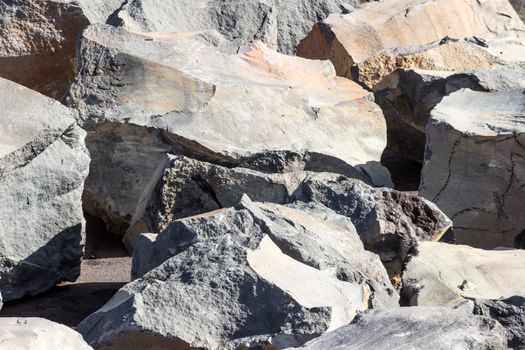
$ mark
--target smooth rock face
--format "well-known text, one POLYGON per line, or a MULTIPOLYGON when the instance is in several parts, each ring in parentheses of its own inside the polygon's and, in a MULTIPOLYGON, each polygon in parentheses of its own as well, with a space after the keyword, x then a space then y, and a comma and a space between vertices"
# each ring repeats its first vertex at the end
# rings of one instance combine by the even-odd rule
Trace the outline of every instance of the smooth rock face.
POLYGON ((514 349, 521 349, 525 348, 525 298, 522 296, 514 296, 507 299, 499 300, 475 300, 474 314, 492 318, 502 324, 507 331, 508 347, 514 349))
POLYGON ((75 46, 78 35, 89 23, 78 4, 70 1, 48 0, 15 0, 15 1, 0 1, 0 77, 14 81, 54 98, 58 99, 62 97, 75 77, 75 46))
POLYGON ((339 13, 359 4, 357 0, 344 1, 339 0, 200 0, 132 0, 124 4, 122 8, 116 15, 122 26, 131 31, 150 32, 185 32, 209 30, 216 30, 222 34, 239 49, 256 40, 263 41, 270 47, 286 54, 294 54, 298 43, 310 30, 315 23, 325 18, 331 13, 339 13))
POLYGON ((68 104, 78 109, 84 123, 90 130, 87 141, 93 160, 90 176, 86 184, 86 209, 94 215, 103 217, 112 232, 123 233, 135 212, 137 202, 153 175, 164 168, 167 152, 184 155, 222 165, 233 166, 258 158, 257 163, 265 163, 267 158, 279 154, 304 155, 308 160, 306 166, 360 177, 375 185, 391 185, 389 172, 378 163, 386 143, 385 123, 381 111, 370 99, 371 95, 354 83, 336 76, 329 62, 312 61, 278 54, 259 43, 246 54, 230 55, 220 52, 191 34, 154 34, 149 36, 129 33, 109 26, 93 26, 84 32, 81 47, 81 65, 78 77, 70 92, 68 104))
POLYGON ((41 318, 5 318, 0 318, 0 346, 2 349, 17 350, 53 350, 57 349, 70 350, 92 350, 93 348, 88 345, 77 332, 70 328, 41 318))
POLYGON ((440 40, 445 37, 461 38, 475 36, 486 39, 523 36, 525 26, 515 11, 507 0, 460 0, 433 0, 429 1, 413 0, 393 0, 367 3, 357 10, 345 15, 332 15, 322 22, 316 25, 312 31, 298 46, 298 55, 306 58, 329 59, 333 62, 338 75, 349 77, 364 83, 372 81, 376 75, 384 76, 398 68, 411 68, 411 64, 418 63, 417 57, 412 60, 374 60, 374 69, 367 69, 367 64, 360 66, 365 61, 385 50, 397 48, 412 49, 417 46, 424 45, 440 40))
POLYGON ((78 127, 71 111, 59 103, 19 85, 0 78, 0 130, 0 209, 0 290, 5 301, 44 291, 61 281, 74 281, 80 273, 80 261, 83 254, 83 215, 81 201, 84 181, 88 173, 89 157, 84 145, 85 132, 78 127))
MULTIPOLYGON (((426 139, 426 130, 431 111, 445 96, 463 88, 480 91, 502 91, 516 89, 525 87, 525 41, 521 39, 501 39, 484 41, 472 38, 468 40, 445 40, 437 46, 433 44, 414 54, 400 54, 389 56, 379 55, 370 60, 413 60, 412 69, 399 69, 383 79, 378 83, 374 83, 376 102, 381 106, 387 122, 388 142, 383 158, 402 158, 421 163, 423 162, 426 139)), ((371 62, 370 67, 376 67, 378 63, 371 62)))
POLYGON ((455 349, 485 350, 506 348, 506 338, 504 329, 500 324, 488 318, 469 315, 463 312, 446 308, 432 307, 412 307, 378 311, 374 310, 358 316, 349 324, 309 342, 304 346, 297 349, 318 350, 332 349, 337 350, 400 349, 438 349, 442 350, 455 349))
POLYGON ((451 306, 460 304, 465 299, 492 299, 507 298, 516 295, 522 295, 525 288, 525 277, 522 270, 525 263, 525 250, 483 250, 465 246, 458 246, 434 242, 419 242, 414 253, 410 256, 403 275, 403 295, 409 305, 442 305, 451 306))
POLYGON ((483 248, 493 248, 501 246, 513 247, 516 236, 525 228, 525 219, 522 213, 525 198, 521 185, 525 171, 523 121, 525 115, 524 90, 488 93, 461 90, 443 99, 432 113, 427 132, 427 144, 420 188, 420 194, 433 202, 453 220, 457 242, 483 248))
POLYGON ((133 268, 134 274, 139 277, 151 266, 151 271, 122 288, 108 304, 82 322, 77 328, 89 343, 97 347, 103 344, 112 349, 124 349, 127 339, 133 338, 137 347, 154 344, 160 349, 192 347, 211 349, 236 349, 243 345, 253 346, 268 341, 277 349, 299 345, 315 336, 350 322, 357 312, 372 307, 397 307, 397 298, 378 259, 364 250, 356 233, 319 219, 303 211, 271 204, 254 204, 245 195, 237 206, 174 222, 170 227, 158 236, 143 236, 138 246, 133 268))

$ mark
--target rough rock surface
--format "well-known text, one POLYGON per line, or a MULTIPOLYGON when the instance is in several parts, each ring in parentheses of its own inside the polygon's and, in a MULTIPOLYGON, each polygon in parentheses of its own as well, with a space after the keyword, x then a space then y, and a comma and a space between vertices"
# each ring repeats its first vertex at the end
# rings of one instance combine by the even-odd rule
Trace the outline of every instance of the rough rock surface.
MULTIPOLYGON (((381 106, 387 122, 388 143, 382 158, 405 158, 419 163, 423 162, 426 137, 426 130, 431 110, 446 96, 462 88, 467 88, 479 91, 503 91, 525 87, 525 41, 521 39, 501 39, 484 41, 479 39, 461 40, 461 41, 449 39, 441 42, 437 45, 427 45, 424 50, 408 56, 393 55, 387 59, 404 60, 411 56, 415 63, 408 65, 411 69, 398 69, 375 85, 375 100, 381 106)), ((374 63, 369 66, 374 68, 379 63, 374 63)))
POLYGON ((181 34, 156 34, 148 36, 128 33, 123 30, 107 26, 92 26, 84 32, 81 45, 81 65, 78 78, 68 96, 68 104, 77 108, 85 125, 89 128, 87 143, 93 159, 90 176, 86 184, 85 208, 91 213, 104 219, 112 232, 124 233, 134 213, 141 194, 155 172, 164 169, 167 151, 231 167, 247 161, 263 164, 270 162, 272 157, 304 157, 308 169, 332 171, 358 177, 377 185, 391 185, 389 172, 378 163, 386 143, 385 122, 379 107, 370 101, 371 95, 354 83, 336 76, 329 62, 312 61, 278 54, 259 43, 248 53, 237 55, 223 54, 191 35, 181 34))
POLYGON ((54 350, 58 349, 65 350, 93 350, 82 338, 81 335, 70 328, 41 318, 0 318, 0 348, 12 350, 54 350))
POLYGON ((461 304, 465 298, 470 299, 493 299, 506 298, 516 295, 523 295, 525 288, 525 277, 523 273, 523 266, 525 266, 525 250, 483 250, 465 246, 433 242, 419 242, 414 253, 410 257, 403 274, 403 295, 409 305, 441 305, 452 306, 461 304))
POLYGON ((494 319, 504 326, 507 332, 508 343, 508 347, 514 349, 521 349, 525 348, 525 298, 522 296, 514 296, 506 299, 492 300, 475 300, 474 314, 490 317, 494 319))
POLYGON ((521 19, 525 21, 525 2, 522 0, 510 0, 510 2, 516 11, 519 15, 521 19))
POLYGON ((503 327, 491 319, 467 314, 462 312, 446 308, 432 307, 413 307, 379 311, 373 310, 357 317, 352 323, 311 341, 297 349, 314 350, 321 350, 330 349, 334 350, 403 349, 431 349, 446 350, 450 349, 481 350, 502 349, 506 348, 506 336, 503 327))
POLYGON ((420 194, 433 202, 453 220, 457 242, 483 248, 493 248, 501 246, 514 247, 515 237, 525 228, 525 218, 522 214, 525 197, 522 187, 525 169, 525 138, 524 133, 525 102, 523 89, 504 92, 476 92, 469 90, 461 90, 446 97, 442 101, 432 112, 427 133, 427 144, 420 188, 420 194))
POLYGON ((76 279, 80 272, 80 262, 83 252, 83 217, 81 201, 84 180, 88 174, 89 157, 84 145, 85 132, 77 126, 72 111, 55 101, 17 84, 0 78, 0 173, 0 238, 0 290, 5 301, 19 298, 26 294, 34 294, 49 289, 60 281, 76 279))
POLYGON ((343 1, 339 0, 230 0, 133 0, 125 3, 116 15, 120 24, 130 31, 151 32, 185 32, 211 30, 216 30, 233 42, 238 49, 256 40, 264 41, 268 46, 286 54, 294 54, 298 43, 310 30, 315 23, 325 18, 331 13, 338 13, 353 9, 352 5, 359 5, 359 0, 343 1))
POLYGON ((397 298, 378 259, 364 250, 356 232, 343 230, 340 225, 318 219, 306 212, 271 204, 254 204, 245 195, 237 206, 177 221, 159 236, 143 236, 133 263, 134 275, 140 275, 149 267, 160 265, 120 290, 108 304, 82 322, 77 328, 92 346, 108 345, 113 349, 124 349, 131 340, 138 348, 147 343, 157 345, 159 349, 194 347, 210 349, 235 349, 240 346, 268 342, 278 348, 300 345, 315 336, 350 322, 357 312, 372 307, 397 307, 397 298))
MULTIPOLYGON (((332 15, 322 22, 316 25, 312 31, 298 46, 298 55, 308 58, 321 59, 330 59, 334 64, 338 75, 348 77, 364 83, 368 83, 401 67, 409 68, 420 61, 420 57, 413 56, 406 60, 387 60, 389 49, 417 51, 417 46, 425 45, 440 40, 445 37, 462 38, 475 36, 487 39, 524 36, 525 25, 507 0, 433 0, 429 1, 415 0, 393 0, 367 3, 357 10, 345 15, 332 15), (377 55, 377 59, 372 60, 368 65, 365 61, 377 55), (387 52, 381 55, 382 50, 387 52)), ((463 60, 463 56, 457 56, 457 60, 463 60)))

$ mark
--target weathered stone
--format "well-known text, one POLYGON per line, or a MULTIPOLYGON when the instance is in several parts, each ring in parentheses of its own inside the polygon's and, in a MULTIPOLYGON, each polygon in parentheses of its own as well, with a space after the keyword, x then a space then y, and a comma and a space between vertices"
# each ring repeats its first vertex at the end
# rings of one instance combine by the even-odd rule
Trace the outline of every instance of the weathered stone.
MULTIPOLYGON (((430 118, 430 113, 443 97, 463 88, 481 91, 497 91, 517 89, 525 86, 525 41, 516 39, 481 41, 477 43, 466 40, 459 41, 450 39, 436 46, 431 45, 413 55, 422 61, 412 64, 412 69, 398 69, 375 85, 375 100, 381 106, 387 122, 388 138, 387 148, 383 154, 383 160, 390 158, 405 158, 419 163, 423 162, 427 125, 430 118)), ((408 58, 401 56, 393 56, 388 59, 398 60, 408 58)))
POLYGON ((442 101, 432 112, 427 133, 427 144, 420 188, 420 194, 433 202, 453 220, 457 242, 483 248, 493 248, 501 246, 514 247, 515 237, 525 228, 525 218, 522 214, 525 197, 521 184, 525 173, 523 121, 525 115, 524 94, 523 90, 484 93, 467 90, 461 90, 446 97, 442 101))
POLYGON ((402 294, 408 305, 435 305, 452 306, 462 304, 465 299, 493 299, 506 298, 516 295, 523 295, 525 288, 525 276, 522 271, 525 264, 525 250, 482 250, 467 246, 453 245, 435 242, 419 242, 414 252, 410 257, 403 274, 403 290, 402 294))
POLYGON ((0 347, 7 350, 54 350, 58 349, 65 350, 93 350, 82 338, 77 332, 65 326, 40 318, 0 318, 0 347))
POLYGON ((450 349, 479 350, 506 349, 506 335, 502 326, 489 318, 469 315, 463 312, 446 308, 432 307, 411 307, 380 311, 374 310, 358 316, 352 323, 311 341, 297 349, 314 350, 336 349, 355 350, 382 349, 429 349, 446 350, 450 349))
POLYGON ((522 296, 514 296, 507 299, 499 300, 474 300, 474 314, 492 318, 499 322, 507 330, 508 347, 514 349, 521 349, 525 348, 525 298, 522 296))
POLYGON ((83 252, 83 215, 81 201, 84 180, 88 174, 89 157, 84 145, 85 132, 77 126, 72 111, 53 100, 12 82, 0 78, 0 173, 0 249, 0 288, 4 301, 19 298, 27 294, 35 294, 50 288, 60 281, 76 279, 80 272, 80 262, 83 252))
POLYGON ((511 5, 512 5, 522 20, 525 20, 525 1, 521 0, 510 0, 511 5))
MULTIPOLYGON (((475 36, 487 39, 524 36, 525 26, 515 11, 507 0, 461 0, 433 0, 429 1, 413 0, 393 0, 367 3, 357 10, 345 15, 332 15, 322 22, 316 25, 312 31, 298 46, 298 55, 306 58, 331 59, 338 75, 348 77, 369 85, 398 68, 412 68, 423 63, 440 66, 437 61, 424 62, 424 57, 413 55, 392 58, 390 50, 397 52, 416 52, 420 50, 419 46, 438 41, 445 37, 462 38, 475 36)), ((465 64, 468 58, 457 54, 458 63, 465 64)))
POLYGON ((358 0, 343 1, 339 0, 219 0, 207 1, 182 0, 132 0, 123 5, 121 10, 116 14, 122 26, 131 31, 150 32, 185 32, 211 30, 216 30, 233 42, 238 49, 256 40, 260 40, 264 42, 270 47, 287 54, 294 54, 298 43, 310 30, 315 23, 325 18, 331 13, 339 13, 359 4, 358 0))
MULTIPOLYGON (((301 344, 315 336, 350 322, 358 311, 374 307, 397 307, 397 297, 377 256, 365 251, 356 233, 343 229, 341 223, 334 225, 334 217, 325 221, 300 210, 272 204, 254 204, 245 196, 237 206, 173 222, 164 232, 157 236, 142 236, 133 263, 134 274, 139 277, 151 266, 151 271, 121 289, 108 304, 82 322, 77 328, 92 346, 106 345, 110 349, 124 349, 128 340, 133 339, 135 346, 140 349, 146 344, 155 344, 160 349, 192 347, 211 349, 232 349, 268 342, 278 349, 301 344)), ((348 219, 340 218, 349 227, 348 219)))
POLYGON ((308 169, 336 172, 357 177, 377 185, 391 185, 389 172, 378 163, 386 143, 385 122, 379 107, 370 101, 371 95, 353 82, 337 77, 330 62, 313 61, 278 54, 259 43, 248 53, 236 55, 224 54, 190 34, 163 34, 145 35, 133 34, 108 26, 92 26, 84 32, 80 49, 81 65, 78 77, 70 92, 68 104, 77 108, 84 123, 89 130, 87 142, 93 161, 90 176, 86 183, 86 209, 94 215, 103 217, 112 232, 123 234, 136 210, 137 202, 154 174, 164 169, 167 151, 230 167, 247 162, 265 167, 279 157, 303 158, 308 169))

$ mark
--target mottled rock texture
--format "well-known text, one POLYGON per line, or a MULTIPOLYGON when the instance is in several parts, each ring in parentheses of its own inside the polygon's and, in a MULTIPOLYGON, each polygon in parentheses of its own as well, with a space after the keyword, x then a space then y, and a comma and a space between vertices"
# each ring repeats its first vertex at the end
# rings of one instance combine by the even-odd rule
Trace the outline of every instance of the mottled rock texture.
POLYGON ((88 172, 89 158, 84 142, 85 132, 77 126, 72 111, 55 101, 17 84, 0 78, 0 173, 0 247, 0 288, 4 301, 19 298, 27 294, 35 294, 49 289, 62 280, 74 281, 80 273, 80 260, 83 254, 83 217, 81 199, 83 184, 88 172))

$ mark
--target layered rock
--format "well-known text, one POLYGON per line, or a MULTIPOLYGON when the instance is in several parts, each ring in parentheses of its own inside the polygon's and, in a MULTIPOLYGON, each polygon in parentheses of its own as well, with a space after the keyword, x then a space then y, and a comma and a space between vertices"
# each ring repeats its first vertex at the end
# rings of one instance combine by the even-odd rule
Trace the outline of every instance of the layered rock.
POLYGON ((514 247, 515 237, 524 229, 525 225, 521 209, 525 199, 521 185, 525 168, 524 155, 523 116, 525 115, 522 90, 489 93, 461 90, 443 99, 434 110, 427 130, 427 144, 420 188, 420 194, 438 205, 454 222, 457 242, 484 248, 494 248, 499 246, 514 247))
POLYGON ((245 195, 235 207, 176 221, 160 235, 143 236, 136 253, 133 270, 138 279, 121 289, 109 303, 81 323, 77 328, 92 346, 106 346, 111 349, 123 349, 132 341, 137 348, 147 344, 162 349, 192 347, 211 349, 234 349, 244 346, 249 347, 266 343, 276 348, 300 345, 311 338, 350 322, 358 311, 374 307, 396 307, 397 299, 377 256, 365 251, 356 233, 350 230, 351 224, 341 217, 331 216, 324 220, 303 211, 272 204, 254 204, 245 195), (143 275, 150 268, 154 269, 143 275))
MULTIPOLYGON (((488 1, 464 0, 460 1, 450 0, 434 0, 430 1, 410 0, 397 0, 365 3, 361 8, 346 15, 332 15, 322 22, 316 25, 312 31, 298 46, 298 55, 308 58, 329 59, 333 62, 338 75, 352 78, 370 86, 397 68, 411 68, 421 64, 434 65, 438 62, 432 60, 425 62, 425 58, 418 55, 393 56, 391 52, 418 52, 419 46, 438 41, 445 37, 461 38, 475 36, 487 39, 523 36, 525 26, 515 11, 507 0, 488 1)), ((465 57, 457 55, 456 59, 460 61, 465 57)))
POLYGON ((507 298, 517 295, 522 295, 525 287, 525 278, 522 271, 525 261, 525 250, 483 250, 461 245, 457 246, 434 242, 419 242, 415 251, 410 257, 403 274, 403 295, 409 305, 442 305, 451 306, 463 304, 466 299, 492 299, 507 298))
POLYGON ((230 167, 249 161, 264 168, 276 158, 285 157, 282 162, 286 168, 288 159, 301 158, 306 169, 332 171, 358 177, 377 185, 391 184, 388 172, 378 163, 386 142, 384 119, 380 110, 370 99, 369 94, 354 83, 336 76, 329 62, 312 61, 278 54, 261 44, 255 45, 250 52, 238 55, 223 54, 204 42, 202 36, 190 34, 163 34, 141 35, 106 26, 93 26, 84 32, 81 45, 81 64, 78 77, 69 94, 68 104, 77 108, 85 125, 90 129, 87 141, 93 160, 90 176, 86 184, 86 209, 94 215, 103 217, 112 232, 123 233, 129 224, 141 194, 155 173, 164 169, 167 151, 230 167))
POLYGON ((83 215, 81 201, 84 181, 88 173, 89 157, 84 145, 85 132, 77 126, 72 111, 57 102, 19 85, 0 78, 0 108, 0 190, 2 194, 0 201, 0 290, 5 301, 44 291, 61 281, 76 279, 80 272, 80 261, 83 254, 83 215))
POLYGON ((507 332, 508 343, 508 347, 514 349, 523 349, 525 346, 525 298, 522 296, 515 296, 507 299, 489 300, 475 300, 474 314, 490 317, 494 319, 504 326, 507 332))
POLYGON ((131 31, 150 32, 185 32, 211 30, 216 30, 222 34, 238 48, 242 48, 254 40, 260 40, 264 42, 270 47, 287 54, 294 54, 298 43, 310 30, 315 23, 325 18, 331 13, 338 13, 353 9, 351 5, 359 5, 359 0, 344 1, 340 0, 272 0, 268 1, 232 0, 197 1, 191 0, 133 0, 125 3, 116 15, 120 25, 131 31))
POLYGON ((446 308, 432 307, 413 307, 379 311, 371 311, 359 316, 350 324, 311 341, 299 349, 317 350, 332 349, 364 350, 371 349, 404 349, 408 348, 419 349, 475 349, 506 349, 506 337, 505 332, 501 325, 491 319, 472 315, 446 308))
POLYGON ((52 350, 56 349, 71 350, 93 350, 82 338, 80 334, 65 326, 40 318, 0 318, 0 343, 2 348, 12 350, 52 350))

